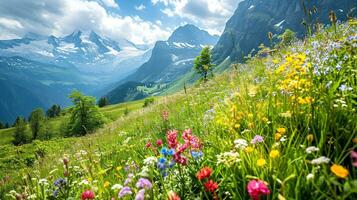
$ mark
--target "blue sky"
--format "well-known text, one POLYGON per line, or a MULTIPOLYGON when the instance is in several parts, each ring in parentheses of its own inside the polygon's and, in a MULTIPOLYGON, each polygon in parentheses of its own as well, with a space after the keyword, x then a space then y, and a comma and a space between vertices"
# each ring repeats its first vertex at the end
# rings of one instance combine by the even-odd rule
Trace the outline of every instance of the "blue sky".
POLYGON ((167 39, 174 29, 181 25, 190 23, 210 32, 212 34, 220 34, 223 30, 226 22, 232 14, 241 0, 136 0, 2 0, 0 3, 0 39, 8 39, 19 38, 29 32, 45 35, 63 36, 79 29, 84 31, 93 30, 100 34, 113 39, 125 38, 137 44, 152 43, 158 40, 163 40, 167 39))

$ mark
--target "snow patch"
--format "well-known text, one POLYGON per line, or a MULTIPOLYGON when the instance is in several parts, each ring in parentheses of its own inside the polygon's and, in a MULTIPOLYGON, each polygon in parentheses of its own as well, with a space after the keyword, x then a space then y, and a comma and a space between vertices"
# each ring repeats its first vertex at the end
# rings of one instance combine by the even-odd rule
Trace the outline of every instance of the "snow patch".
POLYGON ((279 27, 283 24, 282 23, 286 22, 285 21, 285 19, 283 20, 273 26, 279 27))
POLYGON ((247 9, 250 10, 254 8, 256 6, 252 5, 247 9))

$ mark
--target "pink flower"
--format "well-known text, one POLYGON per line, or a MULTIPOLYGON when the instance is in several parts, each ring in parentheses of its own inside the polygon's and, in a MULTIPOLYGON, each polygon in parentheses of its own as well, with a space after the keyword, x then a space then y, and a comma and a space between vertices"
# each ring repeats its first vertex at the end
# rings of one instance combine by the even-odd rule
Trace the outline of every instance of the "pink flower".
POLYGON ((187 165, 188 159, 184 156, 183 156, 179 153, 175 153, 173 157, 173 158, 175 162, 180 164, 183 165, 187 165))
POLYGON ((171 148, 177 149, 176 148, 178 144, 177 137, 177 130, 170 130, 167 132, 167 136, 168 146, 171 148))
POLYGON ((270 194, 270 191, 265 182, 260 180, 251 180, 247 185, 247 190, 250 196, 253 200, 259 200, 261 195, 266 195, 270 194))
POLYGON ((153 143, 149 142, 145 145, 146 148, 150 148, 152 144, 153 143))
POLYGON ((156 145, 159 147, 161 147, 163 143, 164 142, 160 139, 159 138, 156 142, 156 145))
POLYGON ((90 190, 87 190, 83 192, 81 196, 81 199, 84 200, 90 200, 95 198, 95 196, 94 192, 90 190))
POLYGON ((195 149, 199 149, 201 145, 200 146, 200 141, 196 136, 192 135, 192 131, 191 129, 187 129, 185 130, 184 130, 182 134, 182 138, 184 139, 185 143, 189 145, 190 147, 191 145, 191 148, 195 149))
POLYGON ((355 151, 351 151, 351 157, 353 161, 353 166, 356 167, 357 167, 357 152, 355 151))
POLYGON ((165 110, 163 111, 162 111, 161 115, 163 120, 166 121, 167 121, 169 116, 169 112, 165 110))

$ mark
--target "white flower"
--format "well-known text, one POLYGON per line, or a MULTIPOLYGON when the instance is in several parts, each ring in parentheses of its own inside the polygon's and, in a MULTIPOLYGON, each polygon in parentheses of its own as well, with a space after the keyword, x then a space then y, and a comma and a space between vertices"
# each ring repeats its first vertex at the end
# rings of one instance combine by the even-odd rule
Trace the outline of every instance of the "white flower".
POLYGON ((123 186, 119 184, 114 184, 111 188, 111 190, 115 190, 113 191, 119 190, 123 188, 123 186))
POLYGON ((328 164, 330 161, 330 159, 324 156, 321 156, 321 157, 311 160, 311 164, 317 165, 324 164, 328 164))
POLYGON ((306 178, 308 181, 314 179, 314 174, 310 173, 306 176, 306 178))
POLYGON ((41 185, 48 185, 48 181, 45 179, 41 179, 37 182, 41 185))
POLYGON ((280 142, 283 142, 287 140, 287 138, 288 137, 284 136, 280 139, 280 142))
POLYGON ((83 180, 78 184, 81 185, 89 185, 89 181, 87 180, 83 180))
POLYGON ((318 148, 314 146, 310 146, 308 147, 307 147, 305 151, 307 152, 305 153, 311 154, 311 153, 319 151, 319 148, 318 148))
POLYGON ((238 139, 234 141, 235 147, 239 149, 243 150, 248 146, 248 142, 244 139, 238 139))
POLYGON ((241 161, 240 157, 239 159, 239 154, 236 152, 226 152, 222 153, 218 155, 217 156, 217 165, 222 164, 228 165, 232 165, 233 164, 241 161))
POLYGON ((145 165, 150 166, 154 166, 156 164, 157 160, 157 158, 152 156, 150 157, 145 158, 143 162, 144 164, 145 165))

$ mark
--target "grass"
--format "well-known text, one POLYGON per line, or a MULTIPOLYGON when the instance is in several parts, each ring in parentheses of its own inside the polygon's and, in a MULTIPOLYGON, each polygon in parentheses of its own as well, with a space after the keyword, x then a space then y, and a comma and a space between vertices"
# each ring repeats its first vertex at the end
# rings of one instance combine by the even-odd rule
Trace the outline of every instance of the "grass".
MULTIPOLYGON (((64 138, 48 141, 39 141, 19 147, 4 145, 0 147, 0 177, 5 177, 1 183, 0 196, 4 199, 10 199, 12 195, 21 195, 26 185, 26 194, 36 199, 51 199, 56 191, 59 199, 73 198, 79 199, 82 193, 87 190, 94 192, 97 199, 117 199, 120 188, 126 181, 134 194, 124 198, 133 199, 140 189, 136 185, 140 178, 147 178, 152 184, 152 188, 148 186, 145 191, 147 199, 166 199, 174 193, 184 199, 244 199, 253 198, 255 193, 247 189, 251 183, 259 182, 261 198, 274 199, 357 199, 357 172, 349 153, 357 148, 357 123, 355 93, 357 89, 356 78, 356 50, 350 46, 357 41, 349 36, 356 35, 356 27, 346 24, 339 27, 337 35, 329 29, 303 41, 298 41, 290 47, 280 48, 278 52, 265 58, 256 57, 243 64, 238 65, 236 70, 226 71, 207 82, 199 84, 187 89, 187 93, 180 91, 172 95, 158 97, 154 104, 131 112, 126 116, 119 118, 93 134, 78 138, 64 138), (196 176, 203 167, 209 167, 213 173, 202 173, 206 178, 199 180, 196 176), (166 153, 162 146, 175 148, 175 156, 166 153), (67 183, 59 187, 53 184, 59 178, 65 179, 67 183), (189 146, 176 146, 175 141, 189 146), (173 159, 174 165, 168 166, 173 159), (202 151, 203 157, 199 156, 202 151)), ((107 114, 114 108, 108 107, 107 114)), ((123 109, 122 105, 116 109, 123 109)))

